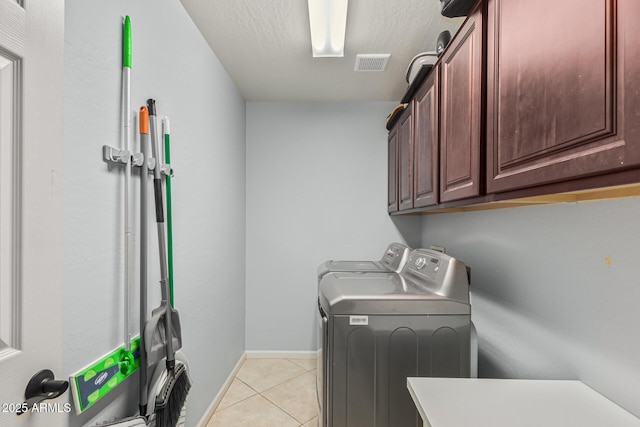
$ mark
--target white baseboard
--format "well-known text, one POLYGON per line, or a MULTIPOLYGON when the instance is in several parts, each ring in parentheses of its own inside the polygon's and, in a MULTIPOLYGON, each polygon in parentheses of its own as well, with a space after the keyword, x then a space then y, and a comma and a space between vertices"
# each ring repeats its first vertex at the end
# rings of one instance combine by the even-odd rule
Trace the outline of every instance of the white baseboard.
POLYGON ((317 355, 317 351, 246 351, 245 354, 247 359, 266 358, 296 359, 316 359, 317 355))
POLYGON ((205 427, 213 415, 233 381, 241 367, 246 358, 247 358, 246 353, 243 353, 221 388, 205 412, 200 420, 197 425, 199 427, 205 427))

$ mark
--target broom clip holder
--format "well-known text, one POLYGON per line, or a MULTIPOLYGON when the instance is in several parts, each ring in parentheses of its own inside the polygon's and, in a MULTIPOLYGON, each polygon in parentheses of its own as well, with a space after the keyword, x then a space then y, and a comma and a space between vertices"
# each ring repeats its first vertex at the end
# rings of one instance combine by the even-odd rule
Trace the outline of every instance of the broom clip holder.
POLYGON ((161 173, 169 177, 173 177, 173 170, 170 164, 165 164, 161 166, 161 173))
POLYGON ((104 161, 111 163, 119 163, 126 164, 132 161, 132 165, 137 167, 142 166, 144 159, 143 153, 131 153, 130 151, 126 150, 117 149, 117 148, 105 145, 103 148, 103 157, 104 161))
MULTIPOLYGON (((160 167, 160 171, 162 175, 173 177, 173 170, 170 164, 161 164, 160 167)), ((157 163, 155 158, 149 158, 147 161, 147 165, 150 173, 154 171, 157 163)))
MULTIPOLYGON (((144 155, 141 153, 132 153, 128 151, 105 145, 103 148, 103 158, 105 162, 126 164, 131 161, 133 167, 141 167, 144 162, 144 155)), ((162 175, 173 177, 173 169, 170 164, 160 164, 160 171, 162 175)), ((149 172, 154 171, 158 162, 152 156, 147 159, 147 165, 149 172)))

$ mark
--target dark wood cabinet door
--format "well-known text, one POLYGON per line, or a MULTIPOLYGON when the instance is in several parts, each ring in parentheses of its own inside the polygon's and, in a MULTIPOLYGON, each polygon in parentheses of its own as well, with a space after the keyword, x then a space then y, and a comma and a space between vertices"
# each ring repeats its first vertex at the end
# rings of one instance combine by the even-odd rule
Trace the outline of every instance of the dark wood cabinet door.
POLYGON ((439 199, 438 173, 439 155, 439 68, 435 67, 416 94, 414 105, 414 208, 437 204, 439 199))
POLYGON ((397 125, 389 132, 388 143, 388 211, 389 213, 398 211, 398 169, 397 154, 398 150, 397 137, 397 125))
POLYGON ((631 33, 622 10, 634 8, 638 0, 488 0, 487 27, 487 192, 499 192, 605 173, 637 164, 638 143, 625 139, 624 119, 625 115, 623 99, 633 96, 636 109, 638 94, 625 90, 624 59, 632 59, 624 45, 637 46, 640 41, 638 32, 631 33))
POLYGON ((398 137, 399 185, 399 211, 413 208, 413 113, 413 104, 411 101, 405 110, 398 123, 398 137))
POLYGON ((481 189, 480 172, 481 168, 482 132, 481 114, 483 69, 482 44, 483 40, 482 11, 480 3, 469 16, 454 38, 441 59, 441 132, 440 161, 440 201, 446 202, 480 195, 481 189))

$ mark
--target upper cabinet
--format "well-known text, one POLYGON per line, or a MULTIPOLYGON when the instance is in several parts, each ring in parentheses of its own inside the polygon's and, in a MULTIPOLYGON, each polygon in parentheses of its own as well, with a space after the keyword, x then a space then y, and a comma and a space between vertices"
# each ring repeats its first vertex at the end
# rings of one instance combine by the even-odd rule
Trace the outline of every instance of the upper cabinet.
POLYGON ((439 200, 439 97, 439 71, 436 67, 430 74, 417 92, 413 103, 414 127, 414 163, 413 167, 414 175, 414 200, 413 207, 418 208, 437 204, 439 200))
POLYGON ((389 133, 389 151, 388 212, 405 211, 437 204, 439 193, 438 180, 439 118, 439 94, 438 73, 435 69, 425 80, 418 89, 414 98, 410 101, 395 125, 389 133))
POLYGON ((479 0, 408 105, 392 133, 398 148, 392 153, 399 169, 390 184, 398 194, 398 213, 466 208, 471 205, 490 207, 588 199, 587 191, 595 198, 640 195, 640 6, 640 0, 479 0))
POLYGON ((482 52, 483 42, 482 10, 480 2, 459 30, 440 60, 441 76, 441 130, 440 165, 441 201, 446 202, 480 195, 482 186, 480 168, 481 164, 482 136, 481 110, 482 104, 482 52))
POLYGON ((637 165, 640 159, 640 144, 637 133, 631 134, 628 120, 637 121, 639 92, 631 90, 630 84, 637 86, 637 68, 624 64, 629 60, 637 62, 639 35, 627 17, 637 16, 638 0, 487 0, 487 159, 487 193, 517 189, 604 173, 637 165))
POLYGON ((399 200, 399 211, 413 208, 413 115, 412 102, 404 111, 398 122, 398 156, 399 168, 398 172, 399 188, 398 198, 399 200))
POLYGON ((390 213, 398 211, 398 188, 397 186, 398 172, 397 151, 398 153, 397 134, 397 127, 393 127, 390 132, 388 139, 388 212, 390 213))

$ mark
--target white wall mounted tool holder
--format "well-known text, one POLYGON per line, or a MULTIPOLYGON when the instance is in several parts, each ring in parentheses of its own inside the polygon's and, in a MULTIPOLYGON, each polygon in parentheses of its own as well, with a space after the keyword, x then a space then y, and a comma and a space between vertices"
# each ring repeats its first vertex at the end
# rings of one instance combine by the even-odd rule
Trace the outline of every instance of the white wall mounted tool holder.
MULTIPOLYGON (((103 147, 103 161, 110 163, 116 163, 127 164, 131 159, 133 167, 141 167, 144 161, 144 157, 142 153, 132 153, 126 150, 122 150, 117 148, 105 145, 103 147)), ((173 177, 173 169, 170 164, 161 164, 160 171, 163 175, 173 177)), ((149 157, 147 160, 147 166, 150 173, 154 171, 157 162, 155 158, 149 157)))
POLYGON ((142 153, 132 153, 127 150, 120 149, 106 145, 103 145, 103 158, 105 162, 126 164, 132 161, 132 165, 137 167, 141 166, 144 160, 142 153))

